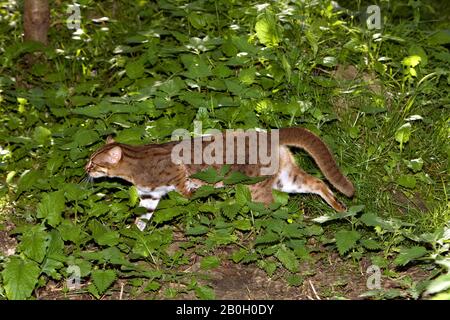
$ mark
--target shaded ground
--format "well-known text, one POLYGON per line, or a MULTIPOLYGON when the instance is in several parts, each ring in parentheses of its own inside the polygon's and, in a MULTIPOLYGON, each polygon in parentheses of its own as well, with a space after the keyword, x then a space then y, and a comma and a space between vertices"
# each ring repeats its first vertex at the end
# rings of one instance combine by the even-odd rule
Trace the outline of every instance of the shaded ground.
MULTIPOLYGON (((342 299, 364 299, 359 296, 368 291, 366 285, 367 277, 357 268, 342 262, 332 265, 318 264, 315 269, 317 274, 306 277, 300 286, 289 286, 280 273, 269 279, 264 271, 252 265, 247 266, 230 262, 226 262, 210 273, 211 279, 203 282, 214 288, 217 300, 291 300, 342 299)), ((117 299, 168 299, 163 294, 163 290, 170 286, 165 286, 156 294, 142 294, 135 295, 134 288, 119 281, 106 295, 100 298, 104 300, 117 299)), ((38 290, 38 299, 50 300, 57 299, 71 299, 78 300, 94 298, 85 291, 64 293, 62 289, 63 284, 49 282, 48 286, 38 290)), ((395 288, 401 290, 407 288, 401 283, 382 276, 381 281, 382 288, 386 290, 395 288)), ((426 278, 427 274, 419 268, 412 268, 399 277, 410 276, 415 282, 426 278)), ((176 299, 198 299, 193 292, 177 294, 176 299)), ((181 285, 171 284, 170 287, 180 289, 181 285)))
MULTIPOLYGON (((221 264, 216 268, 206 271, 201 269, 200 264, 201 258, 193 250, 187 254, 190 258, 191 263, 174 271, 188 275, 194 273, 200 284, 209 286, 214 289, 216 299, 231 300, 261 300, 272 299, 276 300, 309 299, 365 299, 361 295, 369 291, 367 284, 368 279, 372 274, 366 272, 371 263, 365 256, 359 261, 341 258, 337 253, 323 246, 318 247, 317 252, 311 253, 311 261, 300 263, 299 280, 295 285, 290 285, 285 278, 291 274, 283 269, 278 269, 271 278, 255 264, 249 264, 235 263, 228 259, 235 248, 231 246, 218 249, 212 254, 221 258, 221 264)), ((101 299, 168 299, 164 292, 169 288, 174 289, 178 292, 173 299, 197 299, 194 290, 187 290, 187 285, 178 283, 165 283, 157 292, 144 292, 145 283, 138 287, 131 286, 126 279, 119 279, 115 284, 101 299)), ((382 270, 381 281, 381 292, 385 292, 395 289, 402 293, 398 295, 407 298, 411 298, 410 294, 406 292, 417 283, 429 277, 431 273, 418 266, 414 266, 401 271, 387 270, 382 270)), ((36 299, 71 299, 78 300, 95 298, 87 292, 86 288, 89 283, 82 283, 81 290, 69 291, 65 288, 65 281, 56 282, 50 280, 46 287, 40 288, 35 291, 36 299)), ((6 257, 15 253, 17 241, 11 233, 15 225, 7 221, 0 230, 0 256, 6 257)), ((176 239, 169 250, 176 251, 180 243, 186 240, 182 232, 177 232, 176 239)))
POLYGON ((14 254, 16 250, 17 244, 17 240, 9 235, 14 226, 12 223, 8 223, 0 224, 0 256, 9 256, 14 254))

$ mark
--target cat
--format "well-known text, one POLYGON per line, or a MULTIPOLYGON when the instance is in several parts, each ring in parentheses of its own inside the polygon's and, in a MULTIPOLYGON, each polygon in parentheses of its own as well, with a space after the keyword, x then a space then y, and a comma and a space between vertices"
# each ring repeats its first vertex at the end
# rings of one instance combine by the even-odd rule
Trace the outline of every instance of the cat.
MULTIPOLYGON (((260 152, 261 147, 258 143, 253 150, 248 132, 239 131, 232 134, 231 140, 226 140, 225 135, 215 135, 208 137, 191 138, 187 140, 175 141, 159 144, 151 144, 136 146, 120 143, 109 137, 105 145, 92 154, 84 169, 91 178, 108 177, 117 177, 125 180, 136 186, 140 200, 140 206, 145 207, 148 213, 136 219, 136 226, 143 231, 146 225, 145 220, 149 220, 160 199, 167 193, 174 190, 188 197, 205 182, 190 176, 209 167, 217 169, 230 162, 226 155, 231 153, 231 170, 241 172, 250 177, 260 176, 264 165, 258 160, 252 162, 252 154, 260 152), (188 143, 188 147, 197 144, 206 149, 212 143, 222 142, 223 155, 219 155, 216 149, 211 155, 217 160, 213 163, 206 161, 195 161, 195 152, 199 149, 192 148, 187 151, 179 147, 182 142, 188 143), (175 148, 184 151, 180 153, 184 161, 174 161, 174 152, 175 148), (245 150, 245 156, 238 161, 239 145, 241 152, 245 150)), ((277 131, 273 130, 268 133, 255 131, 254 135, 261 141, 266 137, 269 144, 275 140, 273 131, 277 133, 277 147, 275 151, 271 149, 268 153, 278 164, 273 173, 266 176, 265 180, 249 186, 253 201, 262 202, 267 205, 273 201, 272 188, 289 193, 314 193, 319 195, 333 208, 340 213, 346 211, 346 207, 334 195, 328 186, 321 180, 308 174, 296 165, 292 153, 286 146, 298 147, 307 151, 312 157, 328 181, 338 190, 348 197, 353 197, 355 190, 353 184, 341 173, 330 151, 324 142, 317 136, 305 128, 282 128, 277 131)), ((221 187, 223 183, 219 182, 214 187, 221 187)))

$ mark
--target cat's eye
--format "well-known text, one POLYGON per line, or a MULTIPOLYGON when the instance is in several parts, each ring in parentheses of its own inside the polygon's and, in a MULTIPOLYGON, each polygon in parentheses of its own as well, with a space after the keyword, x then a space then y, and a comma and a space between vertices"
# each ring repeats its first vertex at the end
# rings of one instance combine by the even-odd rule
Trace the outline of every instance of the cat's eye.
POLYGON ((86 172, 87 171, 90 171, 97 167, 99 165, 97 164, 91 160, 92 161, 89 161, 85 167, 86 172))

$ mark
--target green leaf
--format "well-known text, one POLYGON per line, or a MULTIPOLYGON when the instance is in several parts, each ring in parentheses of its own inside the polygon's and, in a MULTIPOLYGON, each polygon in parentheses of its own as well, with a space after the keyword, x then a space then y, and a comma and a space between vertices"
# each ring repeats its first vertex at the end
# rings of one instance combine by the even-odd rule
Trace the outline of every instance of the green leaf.
POLYGON ((128 191, 129 199, 128 203, 130 207, 135 207, 138 202, 139 198, 138 190, 135 186, 131 186, 128 191))
POLYGON ((224 176, 220 176, 214 168, 210 167, 207 168, 207 169, 196 173, 190 176, 193 178, 195 178, 206 182, 212 184, 214 184, 222 180, 224 176))
POLYGON ((81 128, 75 133, 73 137, 73 141, 75 142, 77 146, 81 147, 89 145, 99 140, 99 136, 97 132, 91 129, 81 128))
POLYGON ((42 262, 46 254, 50 239, 49 234, 45 231, 45 227, 41 225, 37 225, 27 229, 22 235, 22 239, 19 246, 21 251, 29 258, 39 263, 42 262))
POLYGON ((421 61, 421 57, 417 55, 412 55, 407 57, 402 60, 402 64, 407 67, 411 67, 412 68, 418 65, 421 61))
POLYGON ((299 243, 301 244, 296 245, 292 242, 297 241, 301 242, 301 240, 293 240, 291 241, 290 242, 290 246, 294 247, 293 249, 296 256, 300 259, 306 261, 311 261, 315 260, 311 257, 310 253, 310 250, 306 247, 304 243, 299 243))
POLYGON ((191 235, 195 236, 205 234, 209 231, 209 227, 201 225, 196 225, 198 226, 188 227, 186 230, 185 234, 187 235, 191 235))
POLYGON ((231 220, 234 219, 239 212, 241 208, 241 207, 239 204, 235 203, 230 204, 226 202, 221 206, 221 208, 223 213, 227 218, 231 220))
POLYGON ((82 231, 80 226, 78 225, 73 224, 73 222, 65 219, 61 223, 58 227, 58 229, 60 232, 61 236, 64 241, 71 241, 77 244, 80 240, 82 231))
POLYGON ((112 104, 110 101, 102 100, 101 102, 95 105, 85 107, 77 108, 71 110, 72 113, 94 118, 98 118, 102 117, 106 115, 118 113, 125 114, 130 114, 137 115, 144 114, 153 117, 159 116, 161 112, 155 108, 153 101, 148 100, 138 102, 132 105, 116 104, 112 104))
POLYGON ((144 292, 155 291, 159 290, 161 288, 161 284, 155 281, 152 281, 148 283, 144 290, 144 292))
POLYGON ((428 62, 428 58, 427 55, 425 51, 422 47, 415 44, 412 44, 408 50, 408 54, 411 56, 418 56, 420 57, 420 61, 424 67, 428 62))
POLYGON ((45 144, 49 139, 51 135, 51 131, 50 130, 46 128, 41 126, 37 126, 34 131, 33 135, 33 139, 39 144, 45 144))
POLYGON ((50 240, 48 247, 48 256, 52 256, 53 257, 62 254, 64 249, 64 241, 63 241, 59 231, 57 229, 53 229, 49 232, 50 240))
POLYGON ((341 230, 337 232, 335 236, 336 240, 336 244, 340 255, 343 255, 356 245, 357 241, 359 240, 361 236, 360 233, 354 230, 341 230))
POLYGON ((244 89, 245 87, 236 79, 226 79, 224 80, 227 90, 230 92, 235 95, 240 95, 244 89))
POLYGON ((282 205, 286 205, 288 202, 289 198, 289 194, 285 192, 284 192, 274 189, 273 188, 272 193, 274 201, 274 202, 282 205))
POLYGON ((268 47, 277 47, 280 41, 279 32, 277 27, 275 18, 271 15, 267 14, 265 16, 256 22, 255 28, 256 34, 260 42, 268 47))
POLYGON ((273 262, 275 261, 265 260, 258 260, 257 263, 258 267, 259 267, 265 271, 269 277, 272 277, 275 272, 277 268, 277 263, 273 262))
POLYGON ((91 231, 94 239, 99 245, 103 245, 114 246, 118 244, 120 235, 117 231, 112 231, 107 227, 103 225, 99 222, 96 220, 91 220, 89 224, 89 228, 91 231))
POLYGON ((80 268, 80 275, 81 277, 85 277, 89 275, 90 274, 92 269, 92 265, 89 261, 79 258, 75 258, 74 260, 72 256, 67 259, 71 261, 68 261, 69 266, 70 265, 74 265, 80 268))
POLYGON ((161 250, 161 247, 166 244, 171 243, 173 237, 172 234, 172 230, 168 229, 154 229, 150 234, 146 234, 140 231, 136 228, 131 230, 122 230, 122 232, 125 236, 134 238, 138 240, 135 244, 133 248, 133 252, 144 257, 147 257, 151 255, 153 251, 157 250, 161 250))
POLYGON ((398 128, 395 134, 395 140, 400 143, 401 148, 402 146, 402 145, 408 142, 411 134, 412 128, 411 130, 411 125, 409 122, 405 124, 398 128))
MULTIPOLYGON (((224 63, 218 62, 213 70, 213 74, 216 76, 220 78, 226 78, 232 75, 233 75, 233 73, 230 68, 227 67, 224 63)), ((235 55, 234 53, 233 55, 235 55)))
POLYGON ((252 226, 251 221, 248 219, 244 219, 240 220, 236 220, 232 222, 233 226, 238 230, 245 231, 251 230, 252 226))
POLYGON ((18 182, 18 186, 16 194, 16 197, 20 197, 18 196, 24 191, 30 190, 31 188, 35 186, 37 180, 42 176, 42 172, 37 170, 27 170, 22 173, 18 182))
POLYGON ((219 170, 218 172, 220 176, 224 177, 225 176, 230 172, 231 168, 232 167, 228 164, 224 164, 219 170))
POLYGON ((216 268, 219 266, 221 261, 219 257, 213 256, 203 257, 200 263, 200 266, 201 268, 206 270, 216 268))
POLYGON ((239 80, 243 83, 247 85, 250 85, 255 82, 256 70, 255 66, 247 69, 242 69, 239 74, 239 80))
POLYGON ((366 213, 361 216, 360 220, 365 224, 368 226, 376 227, 378 226, 388 231, 394 231, 394 229, 392 225, 392 223, 381 218, 372 213, 366 213))
POLYGON ((426 292, 426 294, 435 294, 449 289, 450 287, 450 274, 443 274, 445 275, 441 275, 432 281, 431 282, 428 286, 426 292))
POLYGON ((304 281, 304 279, 302 276, 295 274, 291 274, 286 277, 286 279, 287 283, 291 286, 295 286, 296 287, 302 285, 304 281))
MULTIPOLYGON (((434 184, 434 180, 430 177, 430 175, 424 172, 419 172, 414 175, 417 180, 427 184, 430 185, 434 184)), ((450 149, 449 147, 449 152, 450 152, 450 149)))
POLYGON ((283 246, 279 249, 278 250, 275 255, 277 258, 282 264, 286 269, 293 273, 298 272, 299 264, 297 258, 293 252, 289 249, 283 246))
POLYGON ((176 217, 181 215, 186 212, 186 209, 182 207, 170 207, 172 208, 159 209, 155 212, 153 217, 152 218, 154 222, 159 223, 170 221, 174 219, 176 217))
POLYGON ((197 189, 194 194, 191 198, 191 200, 195 200, 195 199, 207 197, 213 194, 215 194, 219 192, 219 190, 209 185, 204 185, 197 189))
POLYGON ((215 293, 213 289, 207 286, 199 286, 195 288, 195 292, 198 298, 202 300, 214 300, 215 298, 215 293))
POLYGON ((319 223, 323 223, 334 220, 337 220, 354 216, 363 210, 366 207, 363 205, 359 205, 355 206, 351 206, 345 213, 333 213, 317 217, 318 218, 311 219, 315 222, 319 223))
POLYGON ((257 183, 266 179, 266 177, 249 177, 244 174, 244 173, 237 171, 232 171, 222 182, 226 185, 239 184, 237 183, 253 184, 257 183))
POLYGON ((197 29, 201 29, 205 27, 207 23, 207 19, 206 19, 204 14, 199 14, 195 12, 190 12, 187 17, 188 19, 188 20, 193 27, 197 29))
MULTIPOLYGON (((311 79, 319 85, 325 88, 331 88, 336 86, 336 80, 332 79, 328 77, 321 76, 319 75, 320 76, 315 76, 311 79)), ((317 119, 319 120, 323 118, 323 115, 320 109, 316 108, 312 108, 309 112, 317 119)))
POLYGON ((44 194, 40 203, 37 209, 37 218, 44 218, 50 226, 55 227, 61 222, 61 215, 65 208, 65 204, 64 191, 60 190, 61 191, 57 191, 50 193, 46 193, 44 194))
POLYGON ((410 189, 414 189, 416 185, 416 179, 414 176, 410 175, 400 175, 402 176, 398 177, 397 182, 399 185, 410 189))
POLYGON ((163 83, 159 88, 162 91, 166 93, 170 97, 177 95, 181 90, 185 88, 185 82, 178 77, 177 77, 170 79, 163 83))
POLYGON ((87 287, 87 291, 91 294, 97 299, 100 299, 100 295, 96 287, 93 283, 90 283, 87 287))
POLYGON ((42 265, 42 273, 56 280, 61 280, 62 276, 58 271, 60 269, 65 265, 60 261, 52 258, 46 258, 43 264, 42 265))
POLYGON ((128 62, 125 67, 125 70, 127 75, 130 79, 134 79, 141 78, 143 75, 145 70, 144 66, 144 62, 141 58, 137 60, 128 62))
POLYGON ((235 196, 237 205, 238 203, 241 207, 242 206, 246 205, 248 201, 251 201, 251 194, 249 189, 246 185, 238 184, 235 188, 236 191, 235 196))
POLYGON ((202 56, 198 56, 190 54, 181 55, 181 59, 188 71, 183 74, 187 77, 192 79, 196 79, 210 76, 212 73, 208 64, 202 56))
POLYGON ((231 258, 232 259, 234 263, 239 263, 242 259, 248 255, 248 251, 246 249, 242 248, 240 248, 240 249, 232 253, 231 258))
POLYGON ((64 157, 60 154, 59 153, 54 155, 48 160, 46 167, 46 168, 50 175, 52 175, 60 168, 64 161, 64 157))
POLYGON ((399 266, 404 266, 411 261, 419 258, 425 255, 427 252, 426 248, 421 246, 413 246, 415 247, 401 249, 399 254, 395 260, 394 261, 395 264, 399 266))
POLYGON ((208 237, 208 241, 212 242, 212 244, 217 245, 225 245, 236 242, 237 240, 237 236, 233 234, 230 233, 231 231, 227 229, 220 229, 218 230, 214 230, 210 233, 208 237))
POLYGON ((428 38, 428 43, 432 45, 442 45, 449 44, 450 42, 450 30, 446 29, 448 30, 440 30, 435 33, 429 37, 428 38))
POLYGON ((109 204, 102 202, 97 202, 93 204, 88 212, 90 217, 98 217, 110 211, 111 211, 111 207, 109 204))
POLYGON ((317 236, 323 234, 324 231, 322 227, 318 225, 312 225, 306 227, 302 230, 302 234, 303 234, 309 237, 313 236, 317 236))
POLYGON ((30 297, 33 290, 37 283, 40 272, 38 265, 33 261, 25 260, 18 257, 12 257, 5 265, 2 275, 7 298, 11 300, 22 300, 30 297))
POLYGON ((72 183, 65 183, 63 187, 64 192, 65 196, 68 201, 77 201, 85 199, 88 195, 88 191, 83 188, 78 184, 72 183))
POLYGON ((44 273, 50 277, 56 280, 60 280, 62 277, 58 270, 64 266, 63 261, 66 261, 66 258, 63 252, 64 247, 64 243, 62 239, 58 230, 54 229, 50 231, 50 239, 47 251, 47 256, 42 265, 42 273, 44 273))
MULTIPOLYGON (((292 69, 291 65, 286 57, 286 55, 282 55, 281 58, 282 65, 285 72, 287 81, 290 82, 292 73, 292 69)), ((296 114, 294 113, 290 112, 292 113, 290 114, 296 114)))
POLYGON ((114 270, 95 270, 93 271, 92 272, 92 279, 100 295, 104 293, 112 284, 116 279, 116 274, 114 270))
POLYGON ((325 56, 327 57, 323 57, 322 62, 323 65, 330 68, 333 67, 337 66, 338 62, 337 58, 333 56, 325 56))
POLYGON ((349 208, 348 209, 346 214, 344 214, 346 217, 355 215, 363 211, 365 207, 365 205, 355 205, 357 206, 352 206, 349 208))
MULTIPOLYGON (((365 106, 361 106, 360 111, 365 113, 368 114, 374 114, 386 112, 387 110, 386 108, 375 105, 363 105, 365 106)), ((359 130, 359 129, 360 128, 356 129, 359 130)))
POLYGON ((132 265, 126 258, 125 254, 120 251, 117 247, 108 247, 108 248, 101 251, 104 260, 113 264, 124 266, 127 265, 132 265))
POLYGON ((267 215, 271 213, 271 211, 267 209, 263 203, 257 202, 248 202, 247 206, 248 206, 255 216, 260 216, 267 215))
POLYGON ((269 244, 276 243, 280 241, 280 236, 277 234, 273 232, 267 232, 265 233, 257 236, 255 240, 255 245, 264 244, 269 244))
POLYGON ((372 239, 364 239, 360 240, 360 242, 364 247, 370 250, 376 250, 381 248, 381 245, 376 241, 372 239))
POLYGON ((421 171, 423 167, 423 163, 424 163, 422 158, 416 158, 418 159, 414 159, 407 161, 406 160, 407 167, 411 169, 414 173, 421 171))

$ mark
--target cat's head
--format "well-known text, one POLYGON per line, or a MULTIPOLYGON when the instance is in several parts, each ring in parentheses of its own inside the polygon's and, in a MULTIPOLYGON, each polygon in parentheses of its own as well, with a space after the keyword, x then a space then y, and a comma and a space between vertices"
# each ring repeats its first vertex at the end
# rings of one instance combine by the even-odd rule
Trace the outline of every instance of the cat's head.
POLYGON ((116 173, 122 159, 122 148, 110 137, 108 137, 106 145, 101 148, 92 155, 89 160, 85 167, 85 171, 90 177, 97 178, 106 176, 111 177, 116 176, 116 173))

